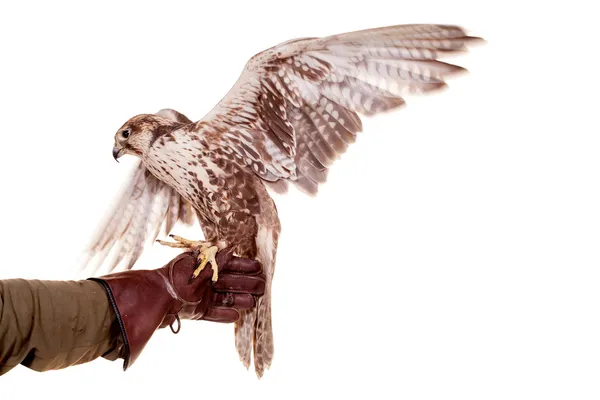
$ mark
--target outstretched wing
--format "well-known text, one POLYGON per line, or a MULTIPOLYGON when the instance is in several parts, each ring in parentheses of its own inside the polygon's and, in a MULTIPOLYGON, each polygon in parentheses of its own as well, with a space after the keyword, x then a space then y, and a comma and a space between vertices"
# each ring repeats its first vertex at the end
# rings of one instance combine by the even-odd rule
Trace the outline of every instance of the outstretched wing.
POLYGON ((289 180, 309 194, 316 194, 318 185, 326 181, 328 168, 356 140, 356 134, 362 130, 360 115, 370 116, 400 107, 405 103, 404 95, 429 92, 446 86, 447 77, 466 70, 458 66, 438 61, 440 56, 467 50, 467 45, 481 39, 469 36, 460 27, 444 25, 399 25, 353 32, 322 38, 297 39, 285 42, 259 53, 250 59, 235 85, 203 120, 211 128, 223 156, 254 169, 255 173, 281 191, 286 191, 289 180))
MULTIPOLYGON (((175 190, 158 179, 139 161, 114 205, 98 229, 86 252, 86 263, 94 261, 98 267, 94 269, 106 268, 112 272, 122 261, 125 269, 130 269, 140 257, 148 241, 156 239, 162 227, 166 236, 178 222, 188 226, 194 223, 196 214, 191 204, 181 197, 175 190), (111 260, 107 263, 108 258, 112 253, 111 260)), ((166 109, 158 111, 158 115, 185 123, 191 122, 188 118, 174 110, 166 109)))

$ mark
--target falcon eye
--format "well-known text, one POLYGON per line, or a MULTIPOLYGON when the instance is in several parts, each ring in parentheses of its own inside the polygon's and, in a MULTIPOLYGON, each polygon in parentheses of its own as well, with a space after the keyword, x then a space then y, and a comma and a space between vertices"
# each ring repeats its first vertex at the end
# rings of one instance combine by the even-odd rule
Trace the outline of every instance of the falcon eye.
POLYGON ((129 137, 130 133, 131 132, 127 129, 121 132, 122 137, 126 139, 129 137))

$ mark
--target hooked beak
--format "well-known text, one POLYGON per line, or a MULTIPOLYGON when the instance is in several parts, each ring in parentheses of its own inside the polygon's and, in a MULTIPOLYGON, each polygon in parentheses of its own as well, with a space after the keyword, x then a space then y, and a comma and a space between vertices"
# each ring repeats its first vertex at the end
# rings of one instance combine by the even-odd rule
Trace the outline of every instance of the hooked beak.
POLYGON ((114 160, 115 159, 118 163, 118 158, 121 156, 122 150, 121 148, 114 147, 112 152, 114 160))

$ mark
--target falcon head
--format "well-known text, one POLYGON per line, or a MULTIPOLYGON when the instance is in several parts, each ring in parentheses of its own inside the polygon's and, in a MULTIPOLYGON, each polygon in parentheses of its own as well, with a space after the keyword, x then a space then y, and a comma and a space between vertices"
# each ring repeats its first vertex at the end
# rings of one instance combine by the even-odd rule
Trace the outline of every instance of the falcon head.
POLYGON ((125 154, 133 155, 141 158, 150 147, 156 135, 167 133, 175 128, 172 120, 167 119, 161 116, 152 114, 140 114, 128 120, 117 132, 114 138, 113 157, 117 160, 125 154))

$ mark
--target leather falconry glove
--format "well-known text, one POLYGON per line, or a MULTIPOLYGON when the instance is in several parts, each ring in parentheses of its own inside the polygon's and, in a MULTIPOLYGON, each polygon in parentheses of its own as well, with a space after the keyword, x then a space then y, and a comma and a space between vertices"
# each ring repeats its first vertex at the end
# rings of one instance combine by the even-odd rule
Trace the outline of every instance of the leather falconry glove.
POLYGON ((197 264, 197 253, 188 251, 176 257, 161 268, 153 270, 132 270, 110 274, 95 278, 88 278, 102 284, 107 291, 109 299, 118 321, 124 344, 124 370, 131 366, 139 356, 153 334, 158 329, 170 326, 175 334, 180 330, 181 319, 194 320, 202 320, 225 323, 235 322, 240 316, 239 310, 252 308, 255 304, 255 296, 263 296, 265 285, 265 277, 258 261, 233 256, 224 251, 217 254, 216 259, 219 266, 219 280, 212 282, 212 269, 208 264, 196 279, 189 280, 197 264), (173 328, 173 323, 177 323, 177 329, 173 328))

